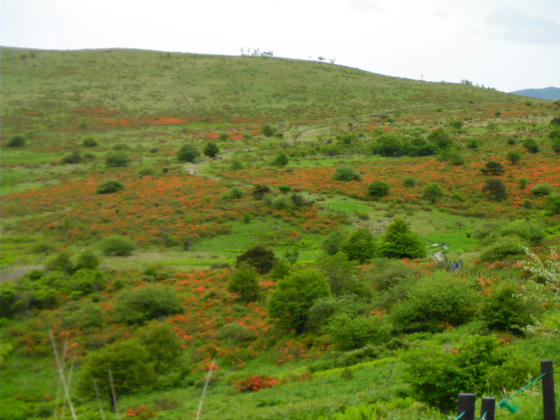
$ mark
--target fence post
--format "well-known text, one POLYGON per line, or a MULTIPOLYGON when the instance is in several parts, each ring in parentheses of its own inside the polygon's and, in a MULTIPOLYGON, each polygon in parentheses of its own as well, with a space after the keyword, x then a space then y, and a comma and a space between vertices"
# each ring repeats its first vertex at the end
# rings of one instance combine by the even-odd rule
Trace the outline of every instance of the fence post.
POLYGON ((458 399, 459 397, 458 406, 458 415, 461 416, 461 420, 474 420, 476 395, 471 393, 460 393, 458 399), (464 413, 464 415, 461 414, 464 413))
POLYGON ((495 398, 487 397, 483 397, 482 399, 481 410, 481 419, 484 415, 484 420, 494 420, 495 418, 495 398))
POLYGON ((541 361, 541 373, 545 374, 542 379, 543 412, 544 420, 557 420, 556 411, 556 407, 554 391, 553 363, 551 360, 550 360, 541 361))

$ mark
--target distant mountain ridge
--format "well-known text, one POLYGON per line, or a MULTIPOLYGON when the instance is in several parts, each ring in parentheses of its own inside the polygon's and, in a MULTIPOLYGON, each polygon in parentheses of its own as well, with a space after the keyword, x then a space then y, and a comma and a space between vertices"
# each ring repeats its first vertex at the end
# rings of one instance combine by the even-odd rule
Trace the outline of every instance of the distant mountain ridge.
POLYGON ((546 87, 548 88, 534 89, 526 89, 514 91, 509 93, 518 95, 523 96, 540 99, 551 100, 555 100, 560 99, 560 88, 554 87, 546 87))

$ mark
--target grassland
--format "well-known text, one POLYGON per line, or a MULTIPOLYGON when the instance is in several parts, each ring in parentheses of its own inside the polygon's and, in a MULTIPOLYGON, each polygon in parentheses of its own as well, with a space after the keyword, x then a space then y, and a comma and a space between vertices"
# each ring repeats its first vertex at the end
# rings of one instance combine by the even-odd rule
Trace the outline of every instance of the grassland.
MULTIPOLYGON (((350 419, 350 409, 367 408, 374 419, 451 419, 454 413, 423 398, 411 382, 409 355, 424 351, 458 358, 474 337, 496 339, 499 354, 516 354, 536 369, 538 360, 551 359, 560 364, 560 311, 558 271, 549 280, 533 275, 517 262, 530 260, 517 246, 512 254, 485 260, 494 244, 510 239, 526 246, 552 267, 557 267, 560 238, 560 216, 549 203, 560 190, 560 160, 553 143, 558 105, 465 85, 421 82, 379 75, 330 64, 261 57, 227 57, 126 50, 47 51, 1 48, 1 162, 0 192, 2 200, 0 358, 2 419, 68 418, 49 338, 49 331, 66 350, 64 365, 74 377, 70 391, 80 419, 114 418, 105 396, 99 401, 79 388, 90 356, 112 345, 137 340, 145 331, 162 325, 170 327, 181 344, 180 362, 158 380, 118 396, 121 417, 174 419, 195 417, 208 369, 213 373, 204 403, 203 419, 350 419), (258 276, 258 299, 245 303, 228 289, 238 257, 255 244, 270 248, 291 274, 310 268, 331 271, 322 243, 335 230, 346 238, 361 227, 371 233, 377 244, 397 219, 405 220, 426 251, 426 257, 391 259, 375 254, 361 264, 337 260, 363 288, 349 296, 333 296, 333 300, 380 329, 355 348, 345 348, 325 326, 310 325, 300 334, 283 330, 268 315, 267 300, 282 280, 278 271, 258 276), (399 330, 396 313, 419 285, 444 276, 450 286, 464 284, 472 297, 468 322, 443 322, 434 330, 399 330), (155 285, 165 285, 176 293, 185 310, 137 324, 120 321, 116 309, 126 292, 155 285), (503 285, 512 283, 521 291, 513 302, 531 301, 530 321, 497 329, 483 316, 486 308, 503 285), (101 259, 92 291, 87 275, 52 263, 61 255, 68 255, 74 265, 86 249, 101 259), (433 151, 420 156, 379 154, 380 143, 395 140, 404 144, 423 140, 433 151), (130 256, 103 255, 107 237, 117 234, 129 238, 137 246, 130 256), (202 154, 192 162, 178 162, 177 151, 186 143, 202 151, 209 142, 219 147, 215 158, 202 154), (244 393, 238 388, 256 375, 274 379, 274 386, 244 393), (506 194, 499 201, 483 190, 491 178, 502 181, 506 194), (388 194, 377 199, 368 195, 368 186, 376 180, 388 184, 388 194), (98 186, 109 179, 123 183, 123 191, 99 195, 98 186), (346 181, 334 179, 338 167, 351 167, 361 179, 346 181), (501 163, 504 172, 492 177, 481 172, 488 160, 501 163), (131 160, 123 166, 108 165, 107 156, 121 152, 131 160), (430 201, 424 192, 430 184, 440 185, 442 196, 430 201), (448 135, 449 145, 437 146, 431 135, 439 129, 448 135), (16 136, 24 137, 25 146, 9 146, 16 136), (526 139, 534 139, 539 151, 530 152, 526 139), (288 157, 285 166, 276 163, 280 153, 288 157), (440 250, 447 263, 432 256, 440 250), (270 188, 259 197, 259 187, 270 188), (211 370, 212 359, 220 368, 211 370)), ((499 419, 541 419, 540 396, 535 387, 515 399, 523 409, 517 416, 502 409, 499 419)), ((507 395, 539 372, 504 364, 503 386, 494 395, 507 395)))

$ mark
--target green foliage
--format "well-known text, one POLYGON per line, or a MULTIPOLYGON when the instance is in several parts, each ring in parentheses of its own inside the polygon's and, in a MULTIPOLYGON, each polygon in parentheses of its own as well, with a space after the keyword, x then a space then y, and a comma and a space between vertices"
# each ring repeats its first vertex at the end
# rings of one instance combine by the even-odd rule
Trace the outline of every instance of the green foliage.
POLYGON ((220 330, 218 334, 219 338, 230 342, 234 344, 240 344, 252 341, 256 338, 256 334, 249 328, 236 322, 232 322, 223 326, 220 330))
POLYGON ((398 218, 388 227, 384 236, 381 240, 379 252, 383 256, 389 258, 423 258, 426 254, 425 247, 419 237, 409 230, 409 225, 403 220, 398 218))
POLYGON ((96 193, 99 194, 109 194, 118 192, 124 189, 124 185, 119 181, 117 180, 107 180, 97 186, 96 193))
POLYGON ((205 147, 203 151, 204 155, 211 158, 215 158, 220 151, 219 148, 216 144, 212 142, 208 142, 205 147))
POLYGON ((277 260, 272 269, 270 273, 270 275, 272 278, 277 280, 285 277, 289 274, 291 266, 290 262, 284 259, 281 259, 277 260))
POLYGON ((84 269, 95 269, 99 267, 100 261, 96 254, 90 250, 84 250, 78 255, 75 265, 75 270, 84 269))
POLYGON ((274 135, 275 131, 270 125, 266 125, 264 126, 263 126, 261 131, 263 135, 267 137, 271 137, 274 135))
POLYGON ((347 256, 349 260, 356 260, 360 263, 364 263, 376 254, 376 247, 373 236, 369 230, 361 228, 355 231, 348 237, 342 245, 342 250, 347 256))
POLYGON ((490 179, 485 182, 485 184, 481 190, 486 194, 488 198, 494 201, 500 201, 504 200, 507 196, 506 188, 502 180, 496 179, 490 179))
POLYGON ((518 151, 511 151, 506 154, 506 159, 512 164, 516 164, 520 161, 521 157, 521 153, 518 151))
POLYGON ((453 143, 451 136, 442 128, 438 128, 430 133, 427 139, 434 143, 440 150, 444 150, 450 148, 453 143))
POLYGON ((98 144, 96 140, 92 137, 87 137, 82 141, 83 146, 88 147, 96 147, 98 144))
POLYGON ((485 175, 498 176, 504 174, 505 170, 502 164, 498 162, 492 161, 488 161, 483 168, 480 169, 483 174, 485 175))
POLYGON ((354 262, 350 261, 344 253, 340 252, 334 255, 328 255, 321 258, 317 261, 317 268, 326 275, 329 281, 331 292, 337 296, 363 291, 358 285, 359 281, 357 278, 358 271, 354 262))
POLYGON ((360 348, 368 344, 380 344, 389 340, 390 336, 389 332, 389 328, 386 322, 378 317, 367 315, 354 315, 346 313, 340 313, 331 317, 324 331, 329 335, 331 341, 341 350, 351 350, 360 348))
POLYGON ((418 184, 418 180, 416 178, 409 176, 403 180, 403 185, 406 187, 410 188, 414 187, 418 184))
POLYGON ((74 268, 72 263, 68 252, 61 252, 47 262, 47 270, 52 271, 58 270, 67 273, 71 273, 74 268))
POLYGON ((183 352, 183 343, 169 324, 161 324, 151 325, 138 330, 138 337, 141 343, 148 352, 149 359, 153 364, 155 373, 159 375, 164 374, 175 368, 180 367, 180 359, 183 352))
POLYGON ((284 210, 292 208, 293 204, 293 203, 290 199, 283 195, 279 195, 272 200, 271 205, 274 209, 284 210))
POLYGON ((260 274, 265 274, 269 272, 274 265, 276 261, 276 257, 273 251, 265 248, 265 247, 258 245, 249 249, 244 253, 236 258, 236 267, 245 264, 254 267, 256 271, 260 274))
POLYGON ((482 251, 480 258, 483 261, 490 262, 499 261, 510 255, 520 255, 524 253, 524 250, 522 241, 518 236, 508 235, 498 239, 482 251))
POLYGON ((531 194, 535 196, 540 197, 548 195, 552 192, 552 188, 548 184, 544 183, 541 183, 531 188, 531 194))
POLYGON ((141 324, 149 320, 167 316, 173 314, 182 312, 184 309, 180 299, 177 295, 174 289, 168 286, 156 284, 143 286, 135 289, 129 289, 119 292, 116 298, 114 309, 114 316, 117 321, 129 324, 141 324))
POLYGON ((481 143, 480 139, 476 138, 473 138, 468 141, 467 146, 470 149, 477 149, 479 148, 481 143))
POLYGON ((540 148, 538 143, 535 139, 531 138, 527 138, 523 143, 523 147, 524 147, 531 153, 535 153, 539 152, 540 148))
POLYGON ((200 152, 194 145, 190 144, 185 144, 178 150, 177 155, 177 160, 180 162, 194 162, 196 158, 200 157, 200 152))
POLYGON ((309 310, 316 299, 330 295, 330 289, 328 280, 322 273, 316 270, 308 269, 293 273, 287 277, 278 281, 276 289, 270 292, 267 304, 270 317, 274 320, 279 327, 286 330, 293 330, 297 333, 303 332, 309 316, 309 310))
POLYGON ((374 148, 374 153, 387 157, 394 157, 401 156, 405 154, 405 149, 399 137, 393 134, 384 134, 378 139, 376 144, 374 148))
POLYGON ((24 137, 19 135, 17 135, 12 137, 8 140, 8 141, 6 145, 9 147, 24 147, 26 142, 24 137))
POLYGON ((111 385, 109 377, 109 372, 111 373, 115 394, 121 396, 132 394, 154 386, 155 376, 153 364, 145 347, 137 339, 132 339, 111 344, 100 350, 90 352, 87 356, 81 369, 78 381, 78 389, 81 395, 92 398, 96 396, 96 386, 100 394, 111 401, 111 385))
POLYGON ((236 159, 233 159, 230 164, 229 169, 234 171, 244 169, 244 165, 243 164, 240 160, 236 159))
POLYGON ((433 183, 433 184, 428 185, 424 188, 422 197, 427 200, 434 204, 441 200, 443 198, 444 194, 444 193, 441 187, 437 184, 433 183))
POLYGON ((321 244, 321 248, 329 255, 334 255, 338 253, 341 249, 342 243, 344 242, 345 236, 342 232, 338 231, 334 231, 329 234, 321 244))
POLYGON ((75 328, 84 331, 102 327, 104 310, 101 306, 88 301, 84 302, 76 302, 74 301, 67 305, 63 319, 64 326, 68 328, 75 328))
POLYGON ((551 145, 552 149, 555 153, 560 154, 560 131, 555 132, 558 133, 559 133, 557 137, 551 139, 551 145))
POLYGON ((81 268, 73 273, 68 282, 68 292, 71 297, 79 297, 103 290, 107 282, 104 273, 95 269, 81 268))
POLYGON ((259 200, 263 199, 266 194, 270 193, 270 189, 268 186, 264 185, 255 185, 252 192, 253 197, 257 200, 259 200))
POLYGON ((466 161, 464 157, 459 151, 455 150, 443 150, 439 153, 438 158, 439 160, 446 161, 450 164, 456 166, 464 165, 466 161))
POLYGON ((547 199, 545 203, 545 207, 549 215, 553 215, 552 216, 560 214, 560 193, 555 193, 550 195, 547 199))
POLYGON ((342 166, 344 167, 339 167, 337 168, 333 177, 334 180, 343 181, 358 181, 362 180, 360 174, 356 172, 353 168, 342 166))
POLYGON ((259 288, 258 283, 258 277, 257 273, 253 267, 242 263, 232 274, 230 281, 228 285, 228 290, 238 294, 240 300, 250 302, 257 300, 259 288))
POLYGON ((127 256, 131 255, 136 248, 136 244, 128 238, 121 236, 116 235, 105 238, 102 242, 101 247, 102 251, 104 255, 111 256, 127 256))
POLYGON ((71 153, 66 155, 62 158, 62 163, 69 164, 75 164, 80 163, 83 159, 81 155, 78 151, 75 151, 71 153))
POLYGON ((105 162, 108 167, 125 167, 129 165, 132 160, 126 152, 118 151, 106 153, 105 162))
POLYGON ((380 181, 375 181, 370 184, 369 183, 367 194, 368 192, 368 197, 375 200, 383 197, 389 194, 389 186, 387 183, 380 181))
POLYGON ((471 320, 475 312, 477 298, 470 286, 461 279, 443 272, 437 272, 429 276, 418 280, 407 293, 405 299, 393 306, 390 314, 396 331, 408 333, 422 331, 439 332, 450 326, 455 326, 463 324, 471 320))
POLYGON ((272 160, 272 165, 280 167, 283 167, 287 165, 289 161, 289 160, 286 154, 282 152, 278 154, 277 154, 273 161, 272 160))
POLYGON ((538 306, 526 294, 522 293, 520 284, 510 281, 503 281, 495 288, 494 293, 486 297, 482 306, 480 316, 488 328, 497 330, 510 332, 517 335, 523 335, 524 328, 528 325, 532 325, 534 321, 533 315, 538 313, 538 306))

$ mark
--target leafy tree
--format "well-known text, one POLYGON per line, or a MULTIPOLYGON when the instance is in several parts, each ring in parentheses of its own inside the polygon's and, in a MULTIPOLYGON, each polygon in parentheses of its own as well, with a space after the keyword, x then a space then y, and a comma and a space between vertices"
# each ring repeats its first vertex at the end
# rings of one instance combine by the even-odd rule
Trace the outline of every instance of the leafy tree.
POLYGON ((82 395, 92 397, 96 396, 96 387, 99 394, 108 398, 112 408, 114 408, 112 397, 110 376, 111 374, 115 395, 120 396, 131 394, 153 386, 155 375, 153 364, 145 347, 136 339, 132 339, 111 344, 100 350, 90 352, 84 361, 78 383, 78 389, 82 395))
POLYGON ((531 138, 527 138, 523 143, 523 146, 531 153, 535 153, 539 152, 540 148, 539 145, 535 139, 531 138))
POLYGON ((511 164, 516 164, 520 161, 521 157, 521 156, 520 152, 515 150, 516 151, 511 151, 507 153, 506 157, 508 161, 510 161, 511 164))
POLYGON ((555 193, 550 195, 547 199, 545 203, 545 207, 549 215, 556 215, 560 214, 560 193, 555 193))
POLYGON ((358 181, 361 180, 361 177, 353 168, 349 167, 338 167, 333 177, 334 180, 343 181, 350 181, 354 180, 358 181))
POLYGON ((374 152, 382 156, 389 157, 394 157, 401 156, 405 154, 405 150, 402 143, 399 138, 399 137, 393 134, 385 134, 378 139, 376 144, 374 148, 374 152))
POLYGON ((85 250, 81 252, 76 261, 75 267, 78 271, 78 269, 97 269, 100 262, 98 257, 93 251, 89 250, 85 250))
POLYGON ((330 283, 330 288, 333 294, 337 296, 348 294, 352 289, 353 283, 355 283, 355 277, 357 274, 357 269, 355 263, 349 260, 345 254, 341 252, 334 255, 328 255, 321 258, 317 261, 317 268, 326 275, 330 283))
POLYGON ((241 255, 237 256, 236 262, 237 268, 244 263, 255 268, 256 271, 260 274, 265 274, 269 272, 272 268, 277 260, 275 255, 273 251, 265 248, 265 247, 259 245, 251 248, 241 255))
POLYGON ((388 195, 389 191, 389 186, 387 183, 380 181, 373 181, 368 187, 368 197, 374 199, 378 199, 388 195))
POLYGON ((106 180, 97 187, 96 192, 98 194, 110 194, 115 193, 124 189, 124 186, 120 181, 116 180, 106 180))
POLYGON ((381 241, 380 250, 381 255, 390 258, 402 258, 406 257, 411 258, 421 258, 425 256, 425 248, 420 238, 415 234, 409 230, 409 226, 403 219, 396 219, 388 228, 384 236, 381 241))
POLYGON ((272 137, 274 134, 274 130, 270 125, 266 125, 262 127, 262 133, 267 137, 272 137))
POLYGON ((453 143, 450 135, 442 128, 439 128, 431 132, 427 139, 431 141, 440 149, 447 149, 451 147, 453 143))
POLYGON ((483 186, 482 191, 487 194, 488 198, 495 201, 500 201, 504 200, 507 196, 506 188, 504 184, 501 180, 497 179, 490 179, 485 182, 484 188, 483 186))
POLYGON ((488 161, 482 169, 481 167, 481 172, 486 175, 498 176, 504 174, 505 170, 502 164, 498 162, 492 161, 488 161))
POLYGON ((205 147, 203 151, 204 155, 209 156, 207 157, 213 158, 219 153, 219 149, 217 145, 216 144, 212 142, 208 142, 205 147))
POLYGON ((136 247, 136 244, 129 239, 123 236, 114 235, 106 238, 101 244, 101 248, 104 255, 111 256, 130 256, 136 247))
POLYGON ((118 152, 109 152, 105 158, 105 162, 108 167, 125 167, 129 165, 131 161, 131 158, 125 152, 121 152, 117 151, 118 152))
POLYGON ((287 330, 293 329, 298 334, 303 332, 309 316, 309 310, 316 299, 330 295, 330 289, 328 281, 322 273, 316 270, 309 269, 294 273, 283 279, 279 280, 277 288, 270 293, 267 305, 270 317, 274 320, 280 328, 287 330))
POLYGON ((143 328, 138 331, 138 336, 141 343, 147 351, 150 359, 154 366, 154 370, 156 374, 163 374, 178 366, 180 362, 180 358, 183 353, 183 343, 169 324, 160 323, 153 326, 148 326, 143 328))
POLYGON ((135 289, 129 289, 121 291, 116 297, 116 301, 114 309, 114 314, 117 321, 129 324, 141 324, 151 319, 155 319, 173 314, 182 312, 184 309, 180 299, 177 295, 174 289, 168 286, 155 284, 145 286, 135 289))
POLYGON ((66 273, 70 273, 75 269, 71 261, 70 256, 68 252, 60 252, 52 259, 47 263, 47 270, 53 271, 56 270, 62 271, 66 273))
POLYGON ((240 300, 248 302, 254 301, 257 299, 259 287, 258 284, 258 275, 254 268, 246 264, 242 264, 233 272, 228 286, 228 290, 239 295, 240 300))
POLYGON ((429 201, 434 204, 438 202, 444 195, 444 193, 441 187, 437 184, 433 183, 425 187, 423 193, 423 198, 428 200, 429 201))
POLYGON ((386 322, 377 317, 365 315, 354 315, 347 313, 339 313, 331 317, 325 329, 331 340, 340 350, 351 350, 360 348, 368 344, 381 344, 389 340, 390 336, 388 327, 386 322))
POLYGON ((255 185, 252 192, 253 197, 257 200, 261 200, 265 195, 271 191, 269 187, 265 185, 255 185))
POLYGON ((357 230, 349 236, 342 246, 342 250, 347 256, 349 260, 356 260, 360 263, 364 263, 376 254, 376 248, 373 236, 368 230, 363 228, 357 230))
POLYGON ((321 245, 322 249, 329 255, 334 255, 338 253, 341 249, 342 244, 344 240, 345 236, 342 232, 338 231, 333 231, 324 240, 321 245))
POLYGON ((196 158, 200 156, 200 152, 194 145, 190 144, 185 144, 178 150, 177 155, 177 160, 180 162, 194 162, 196 158))
POLYGON ((289 161, 289 160, 286 154, 282 152, 275 157, 275 158, 272 163, 274 166, 283 167, 287 165, 289 161))
POLYGON ((418 184, 418 180, 416 178, 409 176, 403 180, 403 185, 410 188, 414 187, 418 184))
POLYGON ((68 164, 76 164, 81 162, 82 161, 82 157, 78 150, 73 152, 67 155, 62 158, 62 162, 68 164))
POLYGON ((544 183, 540 183, 531 188, 531 194, 535 196, 541 197, 549 195, 552 191, 552 189, 549 184, 544 183))

